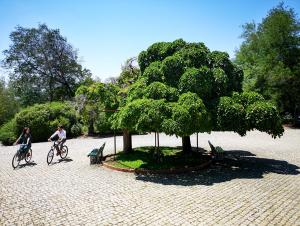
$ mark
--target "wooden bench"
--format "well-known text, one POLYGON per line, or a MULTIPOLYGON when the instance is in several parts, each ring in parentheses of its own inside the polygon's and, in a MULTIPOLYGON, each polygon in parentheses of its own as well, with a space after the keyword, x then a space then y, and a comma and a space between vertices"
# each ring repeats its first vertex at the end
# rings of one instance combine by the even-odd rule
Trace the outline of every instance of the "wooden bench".
POLYGON ((221 160, 224 159, 224 154, 225 154, 224 150, 221 147, 217 146, 215 148, 209 140, 208 142, 211 149, 211 154, 213 158, 213 159, 217 160, 221 160))
POLYGON ((100 164, 102 162, 103 158, 103 152, 105 145, 105 141, 99 149, 94 149, 86 156, 90 157, 90 164, 100 164))

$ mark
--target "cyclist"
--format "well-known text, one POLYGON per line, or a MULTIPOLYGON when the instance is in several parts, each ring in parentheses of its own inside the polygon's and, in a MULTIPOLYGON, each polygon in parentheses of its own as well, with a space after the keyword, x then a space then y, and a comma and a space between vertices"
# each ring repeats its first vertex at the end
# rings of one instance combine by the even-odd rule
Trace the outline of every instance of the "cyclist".
POLYGON ((66 131, 64 130, 62 125, 59 125, 56 132, 54 132, 48 140, 48 141, 52 141, 52 139, 57 137, 58 138, 57 142, 58 140, 57 146, 56 144, 57 155, 59 155, 64 143, 66 142, 66 131))
POLYGON ((20 144, 20 147, 19 152, 22 154, 27 154, 28 151, 31 147, 31 138, 30 129, 28 127, 24 127, 24 128, 21 134, 14 144, 14 145, 19 144, 20 144))

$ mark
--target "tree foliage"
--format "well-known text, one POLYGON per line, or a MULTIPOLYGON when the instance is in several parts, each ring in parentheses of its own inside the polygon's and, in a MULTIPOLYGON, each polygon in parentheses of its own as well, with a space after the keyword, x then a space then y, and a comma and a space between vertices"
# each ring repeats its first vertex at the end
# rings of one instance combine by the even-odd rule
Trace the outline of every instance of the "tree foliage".
POLYGON ((125 63, 123 64, 121 68, 121 72, 120 76, 116 79, 116 83, 119 87, 124 88, 128 87, 130 85, 135 82, 138 78, 140 74, 140 70, 138 66, 136 61, 137 61, 136 57, 132 57, 132 58, 127 59, 125 63))
POLYGON ((0 79, 0 122, 0 126, 6 122, 10 119, 17 113, 19 108, 19 104, 15 97, 13 93, 9 88, 5 86, 5 81, 0 79))
POLYGON ((82 68, 78 61, 77 51, 67 42, 66 38, 62 37, 58 29, 50 29, 44 23, 35 28, 26 28, 18 26, 10 35, 12 43, 8 49, 4 51, 5 58, 2 63, 10 72, 10 81, 15 93, 20 99, 22 105, 27 105, 49 101, 62 100, 69 99, 74 96, 78 83, 91 73, 87 70, 82 68))
POLYGON ((279 5, 269 11, 266 17, 259 23, 248 23, 243 26, 244 31, 241 36, 244 40, 236 55, 236 63, 243 67, 245 74, 244 87, 246 91, 256 91, 262 94, 265 98, 270 99, 276 102, 282 112, 288 112, 294 114, 295 110, 300 106, 300 48, 300 22, 293 9, 284 6, 282 2, 279 5))
POLYGON ((194 133, 199 132, 208 132, 211 130, 209 122, 210 122, 210 117, 204 104, 200 97, 195 93, 188 92, 181 95, 176 103, 170 103, 168 106, 171 114, 166 116, 165 120, 162 125, 163 130, 166 134, 180 136, 180 137, 189 136, 194 133))
POLYGON ((130 87, 125 103, 114 117, 113 125, 118 128, 124 128, 146 132, 163 132, 167 134, 183 137, 183 145, 190 149, 189 135, 198 132, 209 132, 213 130, 229 130, 237 132, 241 135, 245 135, 246 131, 257 128, 274 136, 280 136, 283 132, 276 108, 271 103, 266 103, 261 95, 254 93, 241 93, 242 87, 243 73, 229 58, 227 53, 216 51, 211 52, 203 43, 188 43, 180 39, 173 42, 163 42, 155 43, 146 50, 141 52, 138 58, 141 74, 137 81, 130 87), (262 118, 253 123, 256 114, 262 118))
POLYGON ((0 127, 0 140, 3 145, 12 145, 16 140, 18 136, 19 135, 17 130, 16 129, 16 123, 14 118, 5 123, 0 127))
POLYGON ((119 87, 113 84, 109 83, 94 82, 91 84, 85 85, 81 85, 77 90, 75 100, 76 100, 78 113, 80 114, 83 124, 87 126, 89 134, 93 134, 95 132, 94 129, 96 128, 99 130, 96 132, 107 132, 111 126, 109 120, 110 115, 111 116, 112 112, 104 112, 104 110, 116 110, 119 105, 119 98, 118 94, 119 90, 119 87))
POLYGON ((235 131, 241 135, 245 135, 247 131, 254 129, 254 128, 260 131, 265 132, 269 134, 273 137, 281 136, 283 132, 281 121, 279 114, 276 108, 272 103, 265 101, 263 97, 259 94, 254 92, 244 92, 242 93, 233 93, 232 97, 221 97, 219 103, 217 107, 217 128, 220 130, 224 130, 235 131))
POLYGON ((80 127, 76 115, 76 111, 71 103, 63 102, 50 102, 52 103, 40 104, 36 104, 32 106, 25 108, 15 115, 13 119, 7 123, 3 125, 0 130, 0 140, 5 144, 11 144, 17 136, 18 137, 24 127, 29 127, 31 130, 32 138, 33 142, 37 142, 46 141, 52 133, 56 130, 58 125, 62 124, 67 132, 67 136, 70 137, 76 136, 81 134, 80 127))

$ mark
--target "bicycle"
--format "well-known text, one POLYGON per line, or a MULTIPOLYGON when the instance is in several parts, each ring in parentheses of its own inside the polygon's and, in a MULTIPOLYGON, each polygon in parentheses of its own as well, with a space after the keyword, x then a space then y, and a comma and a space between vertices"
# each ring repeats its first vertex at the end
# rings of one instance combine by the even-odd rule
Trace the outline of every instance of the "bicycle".
POLYGON ((19 166, 20 160, 21 162, 24 158, 26 163, 29 163, 32 158, 32 150, 30 147, 29 150, 25 152, 22 152, 19 150, 18 149, 14 156, 12 160, 12 165, 13 169, 17 168, 19 166))
MULTIPOLYGON (((50 165, 54 157, 54 151, 56 148, 56 147, 60 148, 58 147, 59 143, 60 142, 54 141, 52 146, 51 147, 50 151, 48 153, 47 157, 47 161, 48 165, 50 165)), ((63 145, 61 150, 60 151, 59 156, 60 154, 61 159, 65 159, 67 157, 68 153, 68 147, 65 145, 63 145)))

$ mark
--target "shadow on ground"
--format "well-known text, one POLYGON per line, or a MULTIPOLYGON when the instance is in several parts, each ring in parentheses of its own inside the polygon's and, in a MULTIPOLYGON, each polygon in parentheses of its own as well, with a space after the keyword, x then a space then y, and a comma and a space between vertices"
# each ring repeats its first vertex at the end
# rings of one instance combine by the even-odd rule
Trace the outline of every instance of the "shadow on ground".
POLYGON ((20 169, 26 167, 31 167, 36 165, 38 164, 34 162, 31 162, 27 163, 19 164, 17 168, 15 169, 20 169))
POLYGON ((63 162, 65 163, 73 161, 73 159, 69 158, 65 158, 67 159, 59 159, 56 161, 51 163, 50 165, 53 165, 63 162))
POLYGON ((264 174, 273 173, 287 175, 296 175, 300 174, 299 166, 294 165, 289 163, 285 161, 277 160, 273 159, 261 158, 256 157, 253 153, 247 151, 239 150, 232 150, 230 151, 226 151, 226 155, 228 157, 221 161, 215 162, 210 166, 206 169, 197 172, 193 172, 188 174, 166 175, 159 175, 155 174, 149 175, 141 175, 137 174, 135 179, 143 181, 157 183, 165 185, 180 185, 184 186, 203 185, 211 185, 228 181, 235 179, 256 179, 263 178, 264 174))

